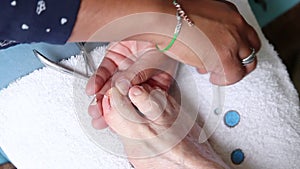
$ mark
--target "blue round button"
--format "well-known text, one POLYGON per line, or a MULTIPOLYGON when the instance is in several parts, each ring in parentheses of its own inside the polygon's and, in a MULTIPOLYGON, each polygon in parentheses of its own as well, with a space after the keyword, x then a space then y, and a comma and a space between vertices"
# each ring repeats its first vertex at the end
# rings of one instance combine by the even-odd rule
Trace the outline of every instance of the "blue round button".
POLYGON ((234 150, 231 154, 231 159, 232 163, 238 165, 242 163, 244 161, 245 157, 243 151, 241 149, 238 149, 234 150))
POLYGON ((231 127, 235 127, 240 121, 240 116, 238 112, 233 110, 231 110, 227 112, 224 117, 224 121, 226 126, 231 127))

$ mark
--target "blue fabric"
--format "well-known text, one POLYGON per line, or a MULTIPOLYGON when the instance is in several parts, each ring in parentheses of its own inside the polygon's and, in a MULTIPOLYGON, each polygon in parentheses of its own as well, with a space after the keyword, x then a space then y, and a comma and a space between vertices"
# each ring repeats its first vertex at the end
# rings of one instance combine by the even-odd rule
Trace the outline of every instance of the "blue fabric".
POLYGON ((9 162, 7 157, 4 153, 2 149, 0 147, 0 165, 3 164, 7 163, 8 162, 9 162))
POLYGON ((56 62, 74 55, 78 54, 79 50, 75 43, 68 43, 64 45, 53 45, 42 43, 37 43, 35 44, 22 44, 5 49, 0 51, 0 90, 8 86, 8 84, 14 81, 19 78, 28 74, 39 68, 43 67, 43 65, 34 55, 32 51, 34 49, 36 49, 46 56, 51 60, 56 62))
MULTIPOLYGON (((76 21, 77 15, 80 5, 80 0, 22 0, 1 0, 0 5, 0 14, 1 18, 0 23, 0 40, 13 40, 19 43, 38 42, 44 42, 58 44, 64 44, 68 39, 71 34, 76 21)), ((0 49, 7 47, 12 44, 5 46, 0 41, 0 49)))

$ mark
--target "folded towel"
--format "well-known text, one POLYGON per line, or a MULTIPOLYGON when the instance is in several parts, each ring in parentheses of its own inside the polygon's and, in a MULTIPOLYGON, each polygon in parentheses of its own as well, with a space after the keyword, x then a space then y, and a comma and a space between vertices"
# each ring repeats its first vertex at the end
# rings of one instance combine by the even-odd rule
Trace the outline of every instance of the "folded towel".
MULTIPOLYGON (((87 168, 121 168, 130 168, 130 165, 125 158, 120 158, 102 150, 89 140, 82 130, 76 115, 76 106, 73 98, 73 76, 65 75, 48 68, 39 69, 10 85, 8 88, 1 91, 1 105, 5 106, 0 111, 1 120, 0 139, 1 137, 0 145, 17 168, 87 168)), ((76 66, 77 58, 73 57, 64 62, 73 67, 76 66)), ((98 51, 104 54, 105 48, 99 48, 98 51)), ((84 93, 81 98, 86 97, 84 93)))
MULTIPOLYGON (((13 83, 0 92, 0 145, 17 168, 23 169, 42 168, 81 168, 126 169, 131 167, 126 159, 111 153, 122 150, 122 146, 116 137, 108 130, 99 132, 99 138, 92 133, 88 124, 89 119, 86 114, 86 107, 90 99, 85 95, 83 90, 85 82, 81 80, 59 73, 48 68, 43 68, 32 73, 13 83), (107 143, 106 147, 112 145, 109 150, 99 146, 99 142, 107 143), (95 145, 95 138, 105 140, 97 140, 95 145)), ((294 169, 299 168, 300 164, 298 157, 300 153, 300 127, 299 102, 297 93, 289 78, 285 67, 272 47, 264 37, 251 11, 247 1, 236 0, 236 4, 248 22, 256 28, 262 41, 262 48, 258 55, 259 63, 256 70, 237 84, 222 88, 225 95, 223 113, 218 116, 225 117, 218 125, 210 140, 213 147, 226 163, 233 168, 252 169, 262 168, 267 169, 294 169)), ((198 84, 193 91, 187 87, 182 87, 182 92, 191 105, 199 109, 200 115, 204 121, 211 112, 211 106, 213 102, 213 96, 212 86, 208 81, 208 75, 199 75, 191 66, 181 65, 176 79, 178 83, 188 86, 198 84), (192 81, 185 81, 186 77, 192 77, 192 81)), ((84 70, 81 56, 76 56, 61 63, 80 70, 84 70)), ((93 57, 101 60, 105 52, 105 47, 99 47, 92 53, 93 57)))

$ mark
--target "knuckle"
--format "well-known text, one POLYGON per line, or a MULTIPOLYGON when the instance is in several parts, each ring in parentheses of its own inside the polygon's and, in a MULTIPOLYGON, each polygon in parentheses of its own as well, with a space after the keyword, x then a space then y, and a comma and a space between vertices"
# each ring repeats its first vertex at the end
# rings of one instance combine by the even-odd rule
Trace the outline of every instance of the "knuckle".
POLYGON ((248 25, 246 21, 242 15, 238 12, 232 12, 232 13, 231 15, 234 26, 238 29, 243 28, 247 25, 248 25))
POLYGON ((220 57, 221 60, 226 60, 230 59, 234 57, 233 52, 228 48, 223 48, 220 54, 221 59, 220 57))
POLYGON ((102 87, 104 84, 106 80, 101 76, 100 75, 96 75, 95 78, 95 79, 94 83, 98 86, 102 87))
POLYGON ((254 47, 257 52, 261 47, 261 42, 256 31, 252 28, 249 33, 249 40, 251 38, 253 42, 252 41, 253 49, 254 47))

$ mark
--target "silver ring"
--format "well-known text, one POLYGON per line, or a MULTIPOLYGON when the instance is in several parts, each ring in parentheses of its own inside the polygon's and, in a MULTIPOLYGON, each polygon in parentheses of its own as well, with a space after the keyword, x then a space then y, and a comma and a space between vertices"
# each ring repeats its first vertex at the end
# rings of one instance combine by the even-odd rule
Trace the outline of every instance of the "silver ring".
POLYGON ((254 48, 250 48, 252 51, 250 55, 242 60, 242 63, 244 66, 251 63, 255 60, 256 56, 256 52, 254 48))

